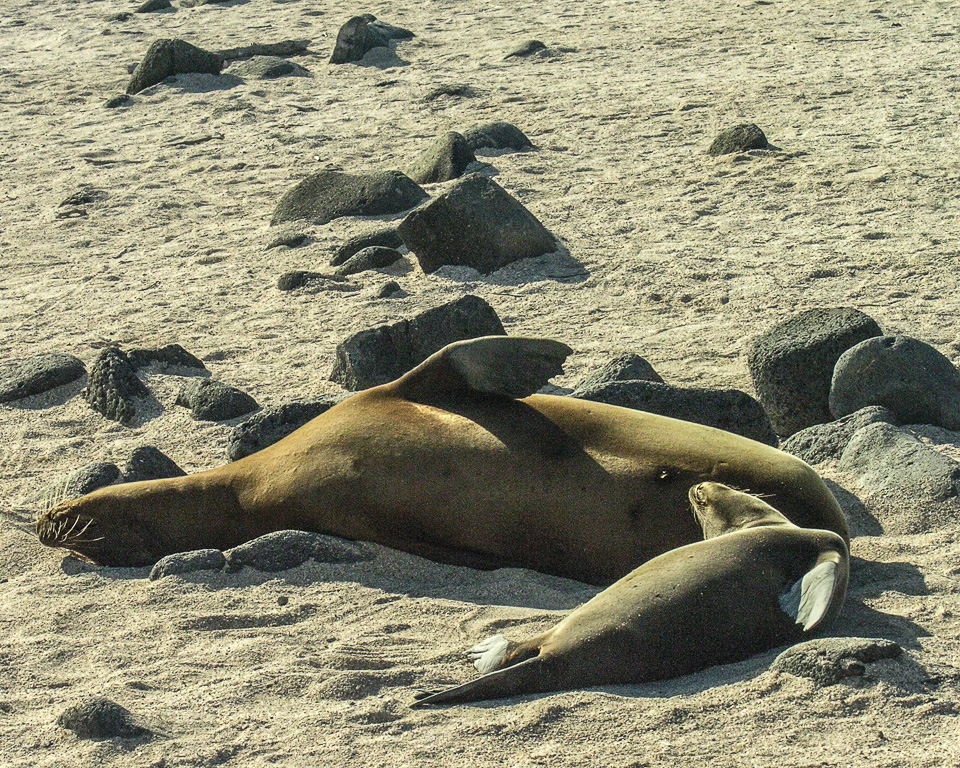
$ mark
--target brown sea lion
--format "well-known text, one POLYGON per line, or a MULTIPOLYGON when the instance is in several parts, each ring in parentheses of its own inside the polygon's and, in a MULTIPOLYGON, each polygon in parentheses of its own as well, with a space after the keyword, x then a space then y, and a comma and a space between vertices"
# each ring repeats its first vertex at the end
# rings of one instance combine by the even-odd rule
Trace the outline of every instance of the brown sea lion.
POLYGON ((376 542, 436 560, 484 568, 521 566, 601 585, 610 584, 650 558, 702 537, 687 504, 687 489, 705 480, 722 481, 768 495, 771 503, 799 526, 831 529, 847 539, 848 531, 841 509, 818 475, 802 461, 763 444, 716 429, 638 411, 566 397, 530 395, 558 372, 571 349, 554 341, 505 337, 485 337, 448 345, 396 381, 358 393, 266 449, 226 466, 184 477, 109 486, 41 514, 36 526, 41 541, 97 563, 114 566, 147 566, 168 553, 205 548, 226 549, 274 530, 299 529, 376 542))
POLYGON ((798 528, 763 500, 710 481, 690 489, 690 500, 707 540, 678 548, 652 559, 581 606, 548 631, 525 642, 511 642, 497 635, 469 650, 478 670, 487 674, 465 684, 435 693, 419 694, 417 705, 465 702, 609 684, 641 683, 677 677, 715 665, 735 662, 816 631, 837 615, 845 597, 849 568, 848 548, 841 537, 830 531, 798 528))

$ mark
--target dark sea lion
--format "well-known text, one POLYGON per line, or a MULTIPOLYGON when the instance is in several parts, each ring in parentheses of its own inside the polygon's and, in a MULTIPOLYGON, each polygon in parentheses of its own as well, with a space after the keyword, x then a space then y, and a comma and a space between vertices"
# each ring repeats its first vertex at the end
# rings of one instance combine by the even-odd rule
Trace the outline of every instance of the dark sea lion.
POLYGON ((648 561, 580 607, 547 632, 524 642, 511 642, 498 635, 469 650, 478 670, 487 674, 465 684, 435 693, 419 695, 417 705, 465 702, 610 684, 642 683, 676 677, 719 664, 731 663, 812 633, 837 616, 845 596, 849 570, 847 547, 841 536, 829 531, 798 528, 772 507, 758 498, 709 481, 690 489, 690 500, 707 540, 684 546, 648 561))
POLYGON ((798 526, 831 529, 847 539, 848 529, 840 507, 817 474, 804 462, 761 443, 712 428, 624 408, 564 397, 531 394, 558 372, 571 349, 554 341, 505 337, 485 337, 448 345, 396 381, 355 394, 270 447, 226 466, 185 477, 109 486, 44 512, 37 521, 39 540, 101 565, 145 566, 170 553, 205 548, 226 549, 275 530, 300 529, 377 542, 435 560, 483 568, 521 566, 601 585, 610 584, 654 556, 699 539, 702 534, 688 509, 687 489, 709 479, 767 494, 771 503, 798 526))

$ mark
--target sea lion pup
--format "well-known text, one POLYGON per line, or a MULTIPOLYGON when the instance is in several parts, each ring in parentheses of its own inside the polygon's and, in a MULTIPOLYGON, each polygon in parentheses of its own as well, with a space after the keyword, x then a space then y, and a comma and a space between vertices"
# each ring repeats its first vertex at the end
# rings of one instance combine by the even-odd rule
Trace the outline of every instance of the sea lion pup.
POLYGON ((468 683, 438 692, 418 695, 415 705, 457 703, 609 684, 641 683, 680 676, 715 665, 734 662, 816 631, 838 614, 847 589, 849 561, 845 540, 831 531, 798 528, 763 500, 710 481, 690 489, 690 501, 707 540, 678 548, 649 561, 569 614, 551 630, 524 642, 510 642, 498 634, 469 650, 477 669, 486 674, 468 683))
POLYGON ((655 556, 703 536, 689 511, 687 489, 708 479, 770 495, 768 501, 799 526, 831 529, 847 539, 847 526, 839 506, 817 474, 802 461, 763 444, 713 428, 629 409, 566 397, 531 395, 561 369, 570 349, 555 341, 495 336, 449 344, 396 381, 355 394, 268 448, 228 465, 184 477, 109 486, 41 514, 36 525, 40 540, 93 562, 113 566, 147 566, 168 553, 205 548, 226 549, 275 530, 298 529, 375 542, 443 562, 483 568, 519 566, 606 586, 655 556))

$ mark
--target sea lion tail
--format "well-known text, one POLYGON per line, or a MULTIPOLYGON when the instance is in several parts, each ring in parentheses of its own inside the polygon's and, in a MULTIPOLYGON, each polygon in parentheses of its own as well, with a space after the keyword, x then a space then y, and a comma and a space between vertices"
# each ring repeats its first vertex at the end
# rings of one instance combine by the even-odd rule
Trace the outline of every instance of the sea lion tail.
POLYGON ((417 707, 440 704, 463 703, 516 696, 552 689, 544 677, 544 670, 540 657, 534 657, 515 665, 487 674, 461 685, 435 692, 425 692, 416 695, 411 707, 417 707))

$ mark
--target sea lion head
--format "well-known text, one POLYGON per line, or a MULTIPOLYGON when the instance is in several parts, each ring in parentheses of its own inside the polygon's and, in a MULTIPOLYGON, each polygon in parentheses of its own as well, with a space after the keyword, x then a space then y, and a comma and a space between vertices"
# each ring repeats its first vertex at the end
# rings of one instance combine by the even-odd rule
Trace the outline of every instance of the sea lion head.
POLYGON ((154 538, 149 529, 140 522, 138 517, 131 516, 128 509, 108 494, 94 492, 83 497, 63 502, 39 515, 36 522, 36 533, 41 543, 47 546, 65 549, 80 559, 97 564, 118 567, 143 565, 154 561, 152 542, 154 538))
POLYGON ((692 487, 688 493, 695 516, 703 530, 705 539, 709 539, 744 528, 768 525, 791 525, 787 518, 774 508, 758 497, 716 482, 705 482, 692 487))

